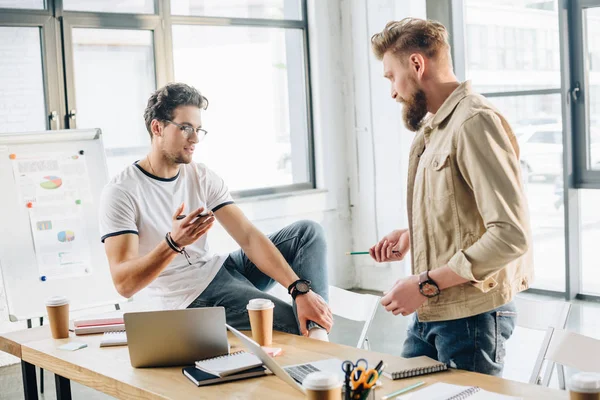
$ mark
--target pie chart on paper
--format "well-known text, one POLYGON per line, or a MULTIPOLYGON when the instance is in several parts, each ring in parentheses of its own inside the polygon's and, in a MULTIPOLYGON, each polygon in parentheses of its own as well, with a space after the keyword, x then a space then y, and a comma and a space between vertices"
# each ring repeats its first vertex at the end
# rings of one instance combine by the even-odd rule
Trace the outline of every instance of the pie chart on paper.
POLYGON ((65 243, 66 242, 71 242, 75 240, 75 235, 73 231, 65 230, 67 231, 62 231, 57 234, 57 235, 59 242, 65 243))
POLYGON ((60 177, 54 176, 45 176, 43 179, 45 180, 40 183, 40 186, 44 189, 48 189, 50 190, 59 188, 62 184, 62 180, 60 177))

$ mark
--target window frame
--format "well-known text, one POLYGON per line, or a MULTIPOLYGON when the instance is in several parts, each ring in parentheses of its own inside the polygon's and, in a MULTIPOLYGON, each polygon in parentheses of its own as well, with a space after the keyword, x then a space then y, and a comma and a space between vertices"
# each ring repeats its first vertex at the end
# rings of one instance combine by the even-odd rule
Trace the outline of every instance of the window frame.
POLYGON ((573 155, 574 187, 580 189, 600 189, 600 170, 594 170, 588 167, 591 147, 591 140, 589 119, 591 106, 589 93, 590 89, 586 62, 587 58, 584 54, 584 50, 587 49, 587 26, 582 14, 586 8, 600 8, 600 0, 572 0, 568 10, 569 16, 569 45, 572 56, 571 69, 571 84, 569 92, 572 108, 573 155))

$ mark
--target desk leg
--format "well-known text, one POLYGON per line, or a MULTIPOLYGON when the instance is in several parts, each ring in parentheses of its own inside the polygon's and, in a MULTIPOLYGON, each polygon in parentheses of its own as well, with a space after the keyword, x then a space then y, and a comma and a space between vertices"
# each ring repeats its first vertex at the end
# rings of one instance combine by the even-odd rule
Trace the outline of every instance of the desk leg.
POLYGON ((70 380, 59 375, 55 373, 55 378, 56 394, 57 400, 71 400, 71 393, 70 380))
POLYGON ((25 400, 38 400, 38 396, 36 376, 36 370, 35 366, 29 363, 22 360, 21 362, 23 383, 24 395, 25 400))

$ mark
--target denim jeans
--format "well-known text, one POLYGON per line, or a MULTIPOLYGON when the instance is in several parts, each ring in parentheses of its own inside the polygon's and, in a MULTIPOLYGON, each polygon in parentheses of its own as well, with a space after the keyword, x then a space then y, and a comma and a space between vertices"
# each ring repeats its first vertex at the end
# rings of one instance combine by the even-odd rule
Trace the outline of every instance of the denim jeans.
MULTIPOLYGON (((241 249, 230 254, 211 283, 187 308, 195 308, 221 306, 225 308, 227 323, 237 329, 244 330, 250 330, 249 318, 246 306, 251 298, 267 298, 275 303, 273 325, 275 330, 296 334, 300 334, 295 302, 291 305, 282 300, 264 292, 270 289, 276 282, 257 268, 248 258, 241 249)), ((326 264, 326 243, 323 229, 318 223, 311 221, 299 221, 288 226, 268 237, 281 253, 287 262, 299 277, 311 281, 312 290, 328 301, 328 280, 326 264)), ((318 326, 310 320, 307 329, 318 326)))
POLYGON ((516 321, 516 307, 512 301, 494 310, 470 317, 455 320, 431 322, 420 322, 414 313, 408 328, 408 335, 404 345, 402 356, 408 358, 425 355, 447 364, 449 367, 497 376, 501 376, 503 368, 506 349, 505 344, 512 334, 516 321))

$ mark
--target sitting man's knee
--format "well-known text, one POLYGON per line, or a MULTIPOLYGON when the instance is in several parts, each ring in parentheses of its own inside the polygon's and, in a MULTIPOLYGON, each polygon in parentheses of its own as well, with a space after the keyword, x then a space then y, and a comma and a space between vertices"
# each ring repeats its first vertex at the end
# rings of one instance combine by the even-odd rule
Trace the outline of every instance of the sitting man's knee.
POLYGON ((295 223, 295 224, 302 233, 304 235, 314 240, 319 241, 325 243, 325 232, 322 226, 318 222, 310 220, 302 220, 295 223))

